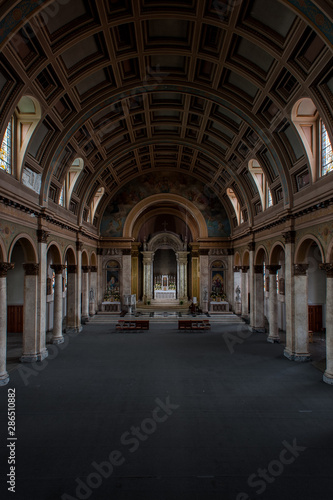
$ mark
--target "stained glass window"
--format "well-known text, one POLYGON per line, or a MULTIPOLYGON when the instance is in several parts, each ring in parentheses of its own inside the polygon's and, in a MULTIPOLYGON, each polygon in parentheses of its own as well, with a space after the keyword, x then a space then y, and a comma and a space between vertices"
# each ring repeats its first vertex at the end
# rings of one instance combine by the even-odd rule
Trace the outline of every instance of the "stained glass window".
POLYGON ((332 147, 328 134, 327 130, 323 122, 322 125, 322 140, 321 144, 322 160, 322 175, 325 175, 333 171, 333 156, 332 147))
POLYGON ((273 206, 273 204, 272 195, 270 190, 267 186, 267 207, 269 207, 273 206))
POLYGON ((59 203, 60 206, 64 206, 64 187, 63 187, 60 194, 59 203))
POLYGON ((11 121, 10 121, 7 126, 1 146, 0 157, 0 168, 6 172, 11 174, 12 168, 12 125, 11 121))

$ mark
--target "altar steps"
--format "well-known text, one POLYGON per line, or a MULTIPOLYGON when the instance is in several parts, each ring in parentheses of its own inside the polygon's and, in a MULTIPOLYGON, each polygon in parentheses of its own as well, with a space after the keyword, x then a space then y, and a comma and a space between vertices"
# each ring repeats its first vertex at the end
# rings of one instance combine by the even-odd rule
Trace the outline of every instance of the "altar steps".
MULTIPOLYGON (((89 320, 89 324, 116 324, 119 319, 139 319, 148 320, 152 323, 174 323, 175 326, 178 325, 178 319, 193 319, 194 317, 190 314, 182 313, 180 317, 177 311, 158 311, 142 312, 136 316, 134 314, 130 315, 127 314, 122 318, 113 314, 103 313, 100 312, 89 320)), ((206 314, 196 315, 194 319, 208 319, 211 324, 245 324, 244 320, 239 316, 233 313, 223 313, 219 314, 215 314, 208 317, 206 314)))

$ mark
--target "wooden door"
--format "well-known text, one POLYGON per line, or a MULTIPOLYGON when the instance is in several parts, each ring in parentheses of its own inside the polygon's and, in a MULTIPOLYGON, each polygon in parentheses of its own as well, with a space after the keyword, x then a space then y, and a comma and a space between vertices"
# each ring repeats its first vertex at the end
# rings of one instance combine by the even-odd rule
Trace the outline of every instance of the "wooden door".
POLYGON ((309 329, 311 331, 317 332, 322 330, 322 305, 309 305, 308 308, 309 329))
POLYGON ((7 308, 7 332, 10 333, 23 333, 23 305, 8 305, 7 308))

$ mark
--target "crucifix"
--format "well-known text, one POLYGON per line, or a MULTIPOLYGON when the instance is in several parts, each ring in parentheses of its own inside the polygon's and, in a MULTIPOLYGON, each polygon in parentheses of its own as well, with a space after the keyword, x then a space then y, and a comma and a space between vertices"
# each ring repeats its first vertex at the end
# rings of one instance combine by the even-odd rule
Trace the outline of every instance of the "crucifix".
POLYGON ((166 227, 168 224, 165 220, 162 224, 163 228, 164 226, 164 231, 166 231, 166 227))

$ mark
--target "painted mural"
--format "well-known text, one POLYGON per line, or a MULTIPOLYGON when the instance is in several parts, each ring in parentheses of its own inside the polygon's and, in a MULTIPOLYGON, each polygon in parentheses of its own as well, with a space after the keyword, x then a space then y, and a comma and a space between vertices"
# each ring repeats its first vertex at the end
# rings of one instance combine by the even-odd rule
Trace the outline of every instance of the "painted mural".
POLYGON ((163 173, 157 173, 155 174, 147 174, 137 179, 132 180, 117 193, 105 211, 101 223, 100 231, 102 236, 115 237, 121 237, 125 221, 129 213, 137 203, 146 198, 155 194, 164 193, 176 194, 182 196, 193 203, 201 212, 205 219, 210 237, 226 237, 230 235, 230 225, 227 214, 221 202, 216 195, 206 186, 192 177, 181 174, 163 173))

